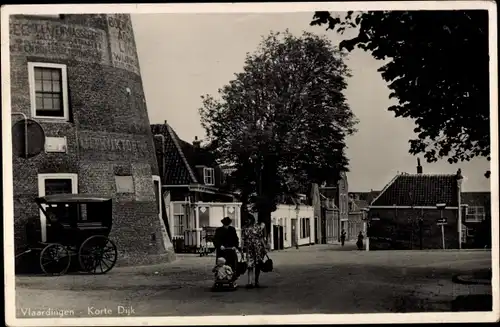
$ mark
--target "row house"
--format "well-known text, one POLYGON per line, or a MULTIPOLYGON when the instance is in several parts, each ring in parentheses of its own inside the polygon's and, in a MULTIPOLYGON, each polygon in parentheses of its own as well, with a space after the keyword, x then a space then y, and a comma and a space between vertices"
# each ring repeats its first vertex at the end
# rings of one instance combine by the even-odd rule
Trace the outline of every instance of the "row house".
POLYGON ((165 209, 172 240, 177 252, 194 251, 202 247, 211 245, 206 243, 217 227, 221 226, 221 218, 228 216, 233 220, 233 225, 241 234, 241 203, 236 202, 235 194, 231 193, 226 187, 226 175, 211 152, 200 146, 200 142, 196 137, 192 144, 182 140, 165 120, 165 124, 154 124, 150 126, 155 139, 156 154, 159 165, 165 209))

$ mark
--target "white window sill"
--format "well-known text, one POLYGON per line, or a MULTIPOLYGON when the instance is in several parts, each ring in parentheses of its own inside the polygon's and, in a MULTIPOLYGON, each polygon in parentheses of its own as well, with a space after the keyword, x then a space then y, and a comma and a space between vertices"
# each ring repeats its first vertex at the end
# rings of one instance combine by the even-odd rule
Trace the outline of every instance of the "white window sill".
POLYGON ((33 116, 32 119, 40 122, 47 123, 70 123, 68 118, 64 117, 59 117, 33 116))

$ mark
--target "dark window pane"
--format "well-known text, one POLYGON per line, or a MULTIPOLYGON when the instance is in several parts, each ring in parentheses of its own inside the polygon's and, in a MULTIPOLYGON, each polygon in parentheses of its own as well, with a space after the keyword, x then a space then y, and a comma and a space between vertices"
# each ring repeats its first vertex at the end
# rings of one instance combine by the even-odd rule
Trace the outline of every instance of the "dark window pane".
POLYGON ((42 78, 42 68, 40 68, 36 67, 35 69, 34 67, 35 75, 35 80, 41 80, 42 78))
POLYGON ((57 93, 61 92, 61 86, 60 81, 53 81, 52 84, 52 92, 57 92, 57 93))
POLYGON ((41 68, 43 69, 42 72, 42 76, 43 80, 49 80, 50 82, 52 75, 52 70, 54 69, 46 68, 41 68))
POLYGON ((60 97, 58 95, 54 95, 53 98, 53 109, 57 110, 61 110, 62 108, 61 109, 61 104, 60 97))
POLYGON ((42 91, 45 92, 52 92, 52 81, 48 80, 43 80, 42 85, 42 91))
POLYGON ((35 67, 35 81, 36 101, 37 115, 43 116, 60 117, 64 115, 62 99, 62 87, 61 83, 62 77, 62 70, 58 68, 35 67))
POLYGON ((48 110, 53 109, 53 104, 51 96, 50 98, 48 97, 44 97, 43 100, 43 109, 50 109, 48 110))
POLYGON ((39 109, 43 108, 43 96, 41 94, 37 94, 36 97, 36 108, 39 109))
POLYGON ((45 179, 45 195, 59 194, 63 194, 72 193, 72 180, 70 179, 45 179))
POLYGON ((59 69, 53 69, 52 72, 52 76, 51 76, 53 81, 59 81, 61 78, 61 70, 59 69))
POLYGON ((42 81, 40 80, 35 80, 35 91, 37 92, 42 91, 42 81))

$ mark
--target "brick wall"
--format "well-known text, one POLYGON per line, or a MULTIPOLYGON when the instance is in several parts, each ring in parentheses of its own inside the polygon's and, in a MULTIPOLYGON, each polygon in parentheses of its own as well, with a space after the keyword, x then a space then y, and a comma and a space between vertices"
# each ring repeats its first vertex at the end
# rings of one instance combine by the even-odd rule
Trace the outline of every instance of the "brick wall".
MULTIPOLYGON (((423 210, 411 209, 377 209, 371 208, 369 214, 370 218, 376 217, 381 220, 375 221, 371 220, 367 235, 370 237, 370 249, 385 248, 393 247, 404 249, 420 249, 420 226, 417 220, 422 216, 422 249, 442 249, 441 227, 437 224, 437 220, 440 219, 440 211, 436 209, 427 209, 423 210)), ((459 249, 459 237, 457 224, 458 220, 458 211, 451 209, 444 210, 443 216, 447 219, 447 225, 444 226, 445 232, 445 245, 447 249, 459 249)))
MULTIPOLYGON (((78 192, 111 196, 114 200, 114 222, 111 237, 116 243, 120 252, 119 264, 151 261, 147 255, 160 256, 167 254, 161 239, 160 224, 154 194, 152 175, 159 175, 135 46, 129 15, 65 15, 61 18, 46 18, 34 16, 10 16, 11 66, 11 110, 31 116, 31 107, 28 62, 40 62, 66 65, 69 103, 69 121, 59 121, 33 118, 43 127, 46 136, 67 138, 67 153, 44 153, 29 159, 13 158, 15 247, 17 251, 25 245, 24 225, 29 216, 38 216, 38 210, 33 201, 38 195, 38 173, 78 173, 78 192), (134 179, 135 194, 116 194, 115 175, 117 170, 128 172, 134 179)), ((13 115, 13 122, 22 117, 13 115)))

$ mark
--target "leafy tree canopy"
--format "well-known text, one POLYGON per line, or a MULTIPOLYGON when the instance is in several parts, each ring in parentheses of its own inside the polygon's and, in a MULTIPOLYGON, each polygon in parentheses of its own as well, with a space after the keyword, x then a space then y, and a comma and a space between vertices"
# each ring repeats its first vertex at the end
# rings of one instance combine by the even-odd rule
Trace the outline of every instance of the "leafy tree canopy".
POLYGON ((261 210, 269 213, 274 210, 277 198, 284 193, 301 191, 301 187, 309 183, 336 180, 340 171, 347 171, 348 161, 345 155, 345 137, 355 132, 356 118, 350 109, 342 92, 346 87, 345 79, 349 74, 341 52, 330 43, 328 39, 304 32, 299 38, 287 32, 271 34, 264 38, 256 51, 247 55, 242 72, 235 74, 235 78, 219 90, 218 97, 207 95, 202 97, 204 105, 200 109, 202 124, 206 131, 210 145, 222 163, 232 163, 237 170, 234 174, 244 195, 261 194, 257 199, 259 215, 261 210))
POLYGON ((370 52, 375 59, 388 61, 378 69, 391 91, 390 98, 398 99, 398 104, 387 108, 398 117, 414 118, 416 125, 414 132, 419 136, 409 141, 411 154, 423 153, 428 162, 434 162, 444 157, 448 157, 448 162, 466 161, 478 156, 485 157, 490 161, 490 127, 488 31, 488 11, 472 10, 467 11, 457 10, 455 11, 377 11, 356 13, 352 12, 336 16, 326 12, 316 12, 310 25, 323 25, 341 34, 347 29, 355 28, 359 31, 356 36, 341 42, 339 47, 352 51, 355 47, 370 52))

